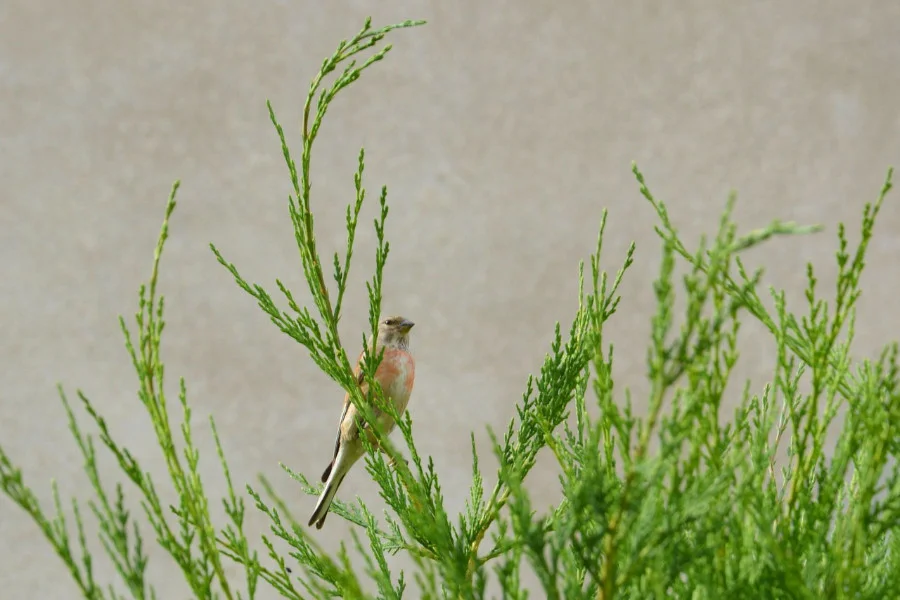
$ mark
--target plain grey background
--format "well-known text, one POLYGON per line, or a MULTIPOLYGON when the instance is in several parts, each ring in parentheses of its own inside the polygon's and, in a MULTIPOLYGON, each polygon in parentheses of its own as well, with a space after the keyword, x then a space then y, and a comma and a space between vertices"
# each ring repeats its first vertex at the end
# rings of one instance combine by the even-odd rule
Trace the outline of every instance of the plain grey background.
MULTIPOLYGON (((212 1, 6 0, 0 4, 0 361, 0 439, 48 508, 52 477, 65 497, 89 494, 54 386, 84 390, 99 406, 118 437, 161 482, 165 474, 115 317, 134 313, 137 287, 147 276, 169 186, 178 177, 183 183, 159 282, 169 308, 164 353, 173 404, 178 376, 186 377, 209 490, 220 494, 224 486, 211 448, 207 415, 215 415, 236 483, 253 482, 260 471, 271 477, 304 521, 314 504, 279 471, 279 460, 315 477, 328 461, 342 394, 292 341, 279 333, 215 261, 207 245, 214 241, 248 278, 272 288, 278 276, 306 299, 286 207, 289 180, 264 101, 269 97, 296 147, 304 92, 322 60, 371 13, 376 25, 423 17, 430 25, 393 34, 394 51, 333 105, 313 161, 313 202, 323 256, 343 247, 343 212, 353 193, 352 177, 360 145, 367 150, 366 182, 373 201, 381 184, 389 185, 391 253, 386 278, 385 311, 411 317, 419 374, 411 406, 421 451, 434 457, 451 511, 462 509, 470 476, 469 431, 487 453, 486 426, 503 427, 513 415, 527 375, 540 367, 556 320, 568 324, 576 305, 578 261, 592 252, 602 208, 610 210, 603 265, 615 271, 632 239, 637 241, 636 262, 622 286, 623 307, 610 324, 620 390, 630 385, 640 403, 654 277, 659 261, 654 215, 633 181, 629 163, 636 159, 687 241, 714 230, 729 190, 740 193, 736 214, 744 232, 777 218, 825 224, 825 234, 775 241, 745 257, 751 266, 767 265, 766 283, 785 288, 798 309, 807 260, 819 265, 823 289, 832 292, 836 223, 845 220, 855 241, 863 203, 875 199, 889 165, 900 163, 900 3, 879 0, 616 2, 493 1, 421 2, 212 1)), ((5 498, 0 500, 0 589, 4 598, 76 598, 77 590, 32 522, 5 498)), ((870 252, 857 326, 856 355, 869 356, 896 337, 900 214, 895 196, 885 205, 870 252)), ((373 263, 372 202, 365 210, 342 336, 355 345, 366 324, 364 278, 373 263)), ((762 381, 771 370, 774 350, 761 329, 749 322, 742 335, 742 376, 762 381)), ((184 583, 168 558, 153 548, 150 570, 161 598, 185 597, 184 583)), ((531 477, 537 507, 546 507, 558 497, 554 465, 543 459, 531 477)), ((339 497, 361 496, 380 510, 376 489, 360 467, 346 482, 339 497)), ((317 536, 329 550, 351 538, 334 516, 317 536)), ((250 509, 249 528, 254 540, 266 522, 250 509)), ((119 475, 103 458, 107 484, 119 475)), ((110 581, 110 568, 103 562, 99 578, 110 581)))

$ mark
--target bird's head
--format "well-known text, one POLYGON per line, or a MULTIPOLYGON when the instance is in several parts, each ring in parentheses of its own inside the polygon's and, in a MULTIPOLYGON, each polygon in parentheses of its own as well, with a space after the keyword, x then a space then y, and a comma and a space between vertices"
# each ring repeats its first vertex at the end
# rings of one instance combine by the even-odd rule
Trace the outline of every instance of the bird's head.
POLYGON ((409 333, 415 323, 401 316, 393 316, 384 319, 379 323, 378 330, 378 338, 377 345, 383 347, 393 347, 408 348, 409 340, 409 333))

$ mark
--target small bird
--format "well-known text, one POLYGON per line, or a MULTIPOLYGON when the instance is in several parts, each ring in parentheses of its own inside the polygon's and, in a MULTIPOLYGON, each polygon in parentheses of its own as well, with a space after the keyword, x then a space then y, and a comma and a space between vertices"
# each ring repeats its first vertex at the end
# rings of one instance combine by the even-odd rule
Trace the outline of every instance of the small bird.
MULTIPOLYGON (((398 415, 402 415, 407 407, 414 384, 415 372, 415 362, 409 351, 409 332, 415 323, 401 316, 385 318, 378 326, 376 344, 370 338, 368 344, 371 357, 376 357, 384 349, 383 357, 373 377, 381 386, 386 401, 391 402, 398 415)), ((324 486, 308 525, 321 530, 336 492, 350 469, 365 453, 357 422, 362 423, 363 428, 368 429, 357 409, 351 402, 349 392, 345 397, 332 459, 321 476, 324 486)), ((387 434, 393 430, 395 423, 391 416, 373 407, 381 431, 387 434)), ((360 364, 365 354, 359 357, 355 372, 364 397, 368 394, 368 384, 365 380, 360 364)), ((377 440, 370 430, 368 434, 370 443, 377 447, 377 440)))

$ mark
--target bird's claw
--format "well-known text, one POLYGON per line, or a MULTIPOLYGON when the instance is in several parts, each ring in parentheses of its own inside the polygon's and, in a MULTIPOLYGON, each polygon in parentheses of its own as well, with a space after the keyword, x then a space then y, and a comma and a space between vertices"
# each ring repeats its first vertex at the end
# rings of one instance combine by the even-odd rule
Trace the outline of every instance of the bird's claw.
MULTIPOLYGON (((397 464, 397 459, 393 457, 389 457, 388 465, 392 467, 392 468, 396 468, 397 464)), ((409 463, 408 459, 403 458, 399 459, 402 460, 408 468, 409 463)))

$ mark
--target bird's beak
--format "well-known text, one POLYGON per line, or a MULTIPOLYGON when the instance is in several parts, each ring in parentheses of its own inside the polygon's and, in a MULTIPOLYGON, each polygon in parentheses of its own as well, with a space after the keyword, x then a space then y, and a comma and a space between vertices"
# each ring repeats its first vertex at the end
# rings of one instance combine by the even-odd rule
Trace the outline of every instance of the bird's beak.
POLYGON ((400 325, 404 331, 408 331, 416 324, 408 319, 404 319, 401 323, 400 325))

